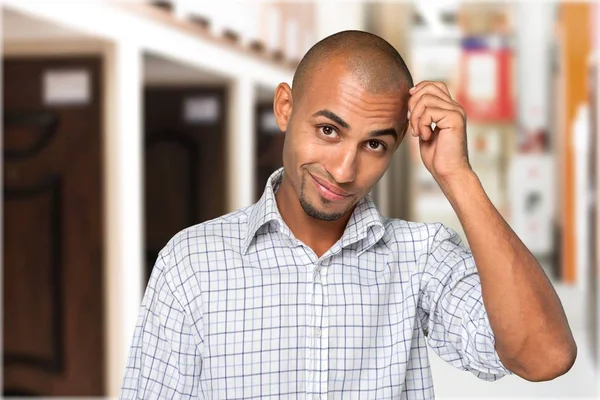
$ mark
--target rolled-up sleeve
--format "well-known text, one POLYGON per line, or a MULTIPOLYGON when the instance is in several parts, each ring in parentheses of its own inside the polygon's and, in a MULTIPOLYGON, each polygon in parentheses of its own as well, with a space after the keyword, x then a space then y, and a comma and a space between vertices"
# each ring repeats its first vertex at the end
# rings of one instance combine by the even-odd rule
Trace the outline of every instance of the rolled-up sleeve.
POLYGON ((511 373, 502 364, 495 349, 495 340, 483 302, 480 280, 471 251, 463 246, 457 233, 441 224, 435 224, 436 230, 427 252, 420 260, 424 265, 422 279, 418 315, 429 345, 442 359, 460 369, 471 371, 480 379, 493 381, 511 373))
POLYGON ((165 270, 169 262, 169 256, 165 247, 159 256, 152 273, 143 299, 138 320, 136 325, 124 376, 120 399, 188 399, 197 397, 201 368, 201 358, 198 346, 198 338, 190 319, 178 297, 172 288, 165 270))

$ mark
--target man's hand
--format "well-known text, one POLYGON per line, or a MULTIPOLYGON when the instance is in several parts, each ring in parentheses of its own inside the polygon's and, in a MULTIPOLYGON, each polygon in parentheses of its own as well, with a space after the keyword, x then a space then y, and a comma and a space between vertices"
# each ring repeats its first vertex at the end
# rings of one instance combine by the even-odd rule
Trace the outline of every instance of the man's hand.
POLYGON ((408 105, 408 116, 413 136, 420 136, 420 153, 425 166, 437 182, 441 185, 454 177, 471 170, 468 158, 466 130, 466 114, 462 106, 452 99, 446 85, 440 82, 422 81, 408 91, 411 95, 408 105), (434 130, 430 129, 433 122, 436 126, 434 130))

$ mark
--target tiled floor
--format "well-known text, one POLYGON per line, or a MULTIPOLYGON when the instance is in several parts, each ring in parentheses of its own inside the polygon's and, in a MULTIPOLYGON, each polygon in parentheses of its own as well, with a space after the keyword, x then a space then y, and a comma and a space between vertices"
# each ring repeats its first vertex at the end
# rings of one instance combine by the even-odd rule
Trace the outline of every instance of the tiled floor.
POLYGON ((594 366, 589 338, 589 331, 586 327, 586 303, 584 294, 575 287, 557 285, 556 288, 566 312, 578 346, 578 357, 572 369, 566 374, 552 381, 536 383, 526 381, 516 376, 509 376, 492 383, 479 380, 471 373, 458 370, 447 364, 434 353, 430 351, 430 357, 437 399, 471 399, 518 398, 522 399, 573 398, 579 399, 586 398, 597 399, 600 395, 598 390, 599 374, 594 366))

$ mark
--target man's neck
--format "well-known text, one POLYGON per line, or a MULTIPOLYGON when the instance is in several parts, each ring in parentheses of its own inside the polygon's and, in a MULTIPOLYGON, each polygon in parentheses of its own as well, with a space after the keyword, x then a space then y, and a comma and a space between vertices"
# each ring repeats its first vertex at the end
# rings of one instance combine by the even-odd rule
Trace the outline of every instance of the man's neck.
POLYGON ((342 236, 352 212, 352 210, 348 212, 345 216, 335 221, 325 221, 309 216, 304 210, 301 205, 297 195, 291 185, 286 181, 284 177, 275 196, 278 208, 282 218, 296 238, 311 248, 315 253, 319 257, 332 247, 342 236))

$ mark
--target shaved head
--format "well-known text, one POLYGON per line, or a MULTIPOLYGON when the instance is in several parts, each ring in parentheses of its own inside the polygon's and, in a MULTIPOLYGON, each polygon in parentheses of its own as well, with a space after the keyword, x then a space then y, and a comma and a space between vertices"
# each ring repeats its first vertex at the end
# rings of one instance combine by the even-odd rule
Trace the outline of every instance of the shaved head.
POLYGON ((302 59, 295 73, 291 87, 285 82, 280 83, 275 92, 273 107, 277 124, 285 134, 282 158, 284 167, 284 176, 277 194, 277 203, 288 225, 294 219, 307 217, 309 226, 316 221, 337 224, 342 231, 356 204, 367 195, 389 167, 393 155, 405 135, 408 125, 407 113, 412 79, 405 63, 394 47, 378 36, 361 31, 344 31, 325 38, 313 46, 302 59))
POLYGON ((334 59, 342 59, 347 70, 358 80, 365 91, 374 94, 396 89, 408 89, 413 86, 413 81, 410 73, 404 61, 395 48, 379 36, 366 32, 350 30, 337 33, 327 37, 315 44, 303 57, 297 68, 293 79, 292 86, 294 97, 299 98, 308 85, 312 75, 323 68, 334 59))

